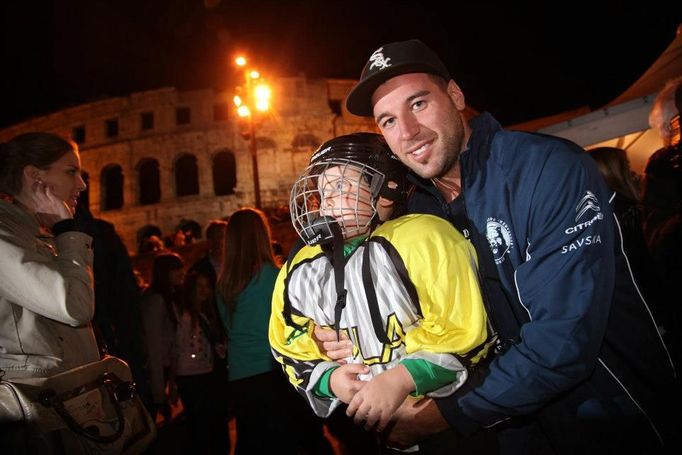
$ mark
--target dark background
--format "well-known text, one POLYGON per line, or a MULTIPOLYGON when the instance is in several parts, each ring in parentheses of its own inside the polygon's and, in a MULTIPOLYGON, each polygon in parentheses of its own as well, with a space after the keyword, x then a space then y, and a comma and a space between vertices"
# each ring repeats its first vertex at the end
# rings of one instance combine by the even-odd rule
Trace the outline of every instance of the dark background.
POLYGON ((473 108, 492 112, 504 124, 511 124, 585 106, 600 108, 630 86, 669 45, 682 18, 682 8, 672 6, 678 2, 643 2, 637 6, 626 6, 627 2, 545 2, 532 6, 520 6, 515 2, 485 2, 395 0, 388 1, 126 0, 0 0, 1 51, 0 127, 66 107, 94 100, 167 86, 182 90, 198 88, 230 89, 235 82, 231 59, 238 48, 255 57, 261 71, 271 76, 305 73, 308 77, 357 78, 368 56, 383 43, 419 37, 441 55, 473 108))

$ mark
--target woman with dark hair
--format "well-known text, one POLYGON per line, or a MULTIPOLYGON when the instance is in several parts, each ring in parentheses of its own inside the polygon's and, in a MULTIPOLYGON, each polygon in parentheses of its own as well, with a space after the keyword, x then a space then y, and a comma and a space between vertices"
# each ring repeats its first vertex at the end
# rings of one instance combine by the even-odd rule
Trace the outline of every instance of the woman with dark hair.
POLYGON ((273 253, 270 227, 264 212, 251 208, 243 208, 232 214, 228 220, 221 273, 218 280, 218 307, 228 338, 228 353, 230 392, 233 397, 237 430, 236 455, 263 453, 293 454, 305 443, 313 454, 331 452, 322 432, 321 421, 316 420, 302 399, 292 389, 272 356, 268 336, 268 329, 273 289, 279 270, 279 264, 273 253))
POLYGON ((74 224, 73 217, 79 194, 86 187, 81 175, 80 158, 76 144, 55 135, 44 133, 28 133, 16 137, 0 146, 0 254, 3 262, 0 278, 0 367, 6 378, 39 376, 43 377, 100 359, 90 323, 94 312, 94 297, 91 273, 92 259, 91 238, 79 231, 74 224))
POLYGON ((185 414, 189 432, 189 445, 200 454, 228 454, 230 449, 228 428, 226 367, 225 362, 225 345, 221 335, 220 323, 215 312, 214 289, 208 276, 195 271, 189 273, 185 279, 182 298, 177 309, 178 319, 176 338, 176 354, 174 374, 174 380, 185 410, 185 414))
POLYGON ((163 253, 154 257, 151 283, 144 293, 141 302, 141 313, 147 357, 147 374, 152 402, 148 404, 151 416, 155 419, 157 411, 160 411, 166 424, 171 421, 171 408, 169 398, 166 394, 166 388, 175 354, 175 342, 177 319, 175 308, 176 303, 180 300, 184 276, 184 264, 182 258, 175 253, 163 253))
MULTIPOLYGON (((26 133, 0 145, 0 256, 2 263, 0 270, 0 379, 47 377, 98 360, 99 352, 90 322, 94 313, 91 237, 79 231, 72 218, 80 192, 85 189, 77 146, 72 142, 49 133, 26 133)), ((3 435, 0 439, 12 445, 3 435)))

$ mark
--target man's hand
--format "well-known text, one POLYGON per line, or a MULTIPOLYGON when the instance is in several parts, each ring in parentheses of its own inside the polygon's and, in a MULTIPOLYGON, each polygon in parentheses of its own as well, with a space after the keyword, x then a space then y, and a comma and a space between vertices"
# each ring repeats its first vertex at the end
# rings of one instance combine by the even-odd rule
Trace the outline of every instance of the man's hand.
POLYGON ((337 341, 337 336, 335 331, 331 329, 315 326, 312 338, 321 352, 332 360, 336 361, 341 364, 347 363, 344 359, 352 356, 352 351, 353 345, 345 333, 341 332, 340 335, 340 341, 337 341))
POLYGON ((353 397, 346 412, 349 417, 353 417, 356 424, 360 424, 364 421, 366 430, 370 430, 376 427, 376 431, 382 431, 388 423, 394 413, 401 405, 409 393, 415 390, 415 384, 410 374, 402 364, 397 366, 374 377, 360 390, 353 397))
POLYGON ((448 425, 440 413, 435 403, 432 399, 424 399, 418 400, 408 396, 407 398, 394 414, 392 419, 382 437, 388 446, 402 449, 410 447, 434 434, 438 433, 447 429, 448 425))
POLYGON ((357 378, 359 374, 369 374, 369 367, 363 364, 345 364, 334 370, 329 378, 331 390, 338 399, 347 404, 351 401, 354 395, 368 383, 357 378))

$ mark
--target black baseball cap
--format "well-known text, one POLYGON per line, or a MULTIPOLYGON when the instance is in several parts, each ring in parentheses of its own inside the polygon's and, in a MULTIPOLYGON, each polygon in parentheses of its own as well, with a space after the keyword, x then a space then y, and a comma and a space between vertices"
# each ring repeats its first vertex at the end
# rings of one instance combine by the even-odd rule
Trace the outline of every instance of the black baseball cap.
POLYGON ((363 70, 359 81, 350 92, 346 100, 347 110, 353 114, 361 116, 373 116, 373 107, 371 103, 371 98, 375 90, 387 80, 399 75, 410 73, 427 73, 440 76, 449 81, 451 77, 446 67, 437 55, 420 40, 412 39, 412 40, 389 43, 382 46, 373 52, 363 70))

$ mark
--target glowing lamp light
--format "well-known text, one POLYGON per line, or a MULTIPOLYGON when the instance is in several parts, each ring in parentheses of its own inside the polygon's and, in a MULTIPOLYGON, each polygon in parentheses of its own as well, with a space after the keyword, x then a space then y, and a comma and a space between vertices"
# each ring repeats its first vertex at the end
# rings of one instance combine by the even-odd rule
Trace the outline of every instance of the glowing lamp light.
POLYGON ((238 107, 237 112, 240 117, 247 117, 250 115, 250 111, 247 105, 242 105, 238 107))
POLYGON ((235 63, 239 66, 245 66, 246 64, 246 60, 243 56, 239 56, 235 59, 235 63))
POLYGON ((236 107, 238 107, 242 106, 243 102, 240 96, 236 95, 233 97, 233 101, 236 107))
POLYGON ((258 71, 254 70, 252 70, 249 74, 249 76, 250 78, 255 80, 260 78, 260 74, 258 71))
POLYGON ((268 110, 269 106, 269 104, 267 100, 260 100, 256 102, 256 109, 259 111, 263 112, 268 110))
POLYGON ((269 100, 271 96, 271 91, 269 87, 264 84, 260 84, 255 87, 255 96, 257 100, 269 100))
POLYGON ((254 91, 256 102, 256 108, 260 111, 267 111, 269 107, 269 102, 271 95, 271 90, 266 84, 260 84, 255 87, 254 91))

